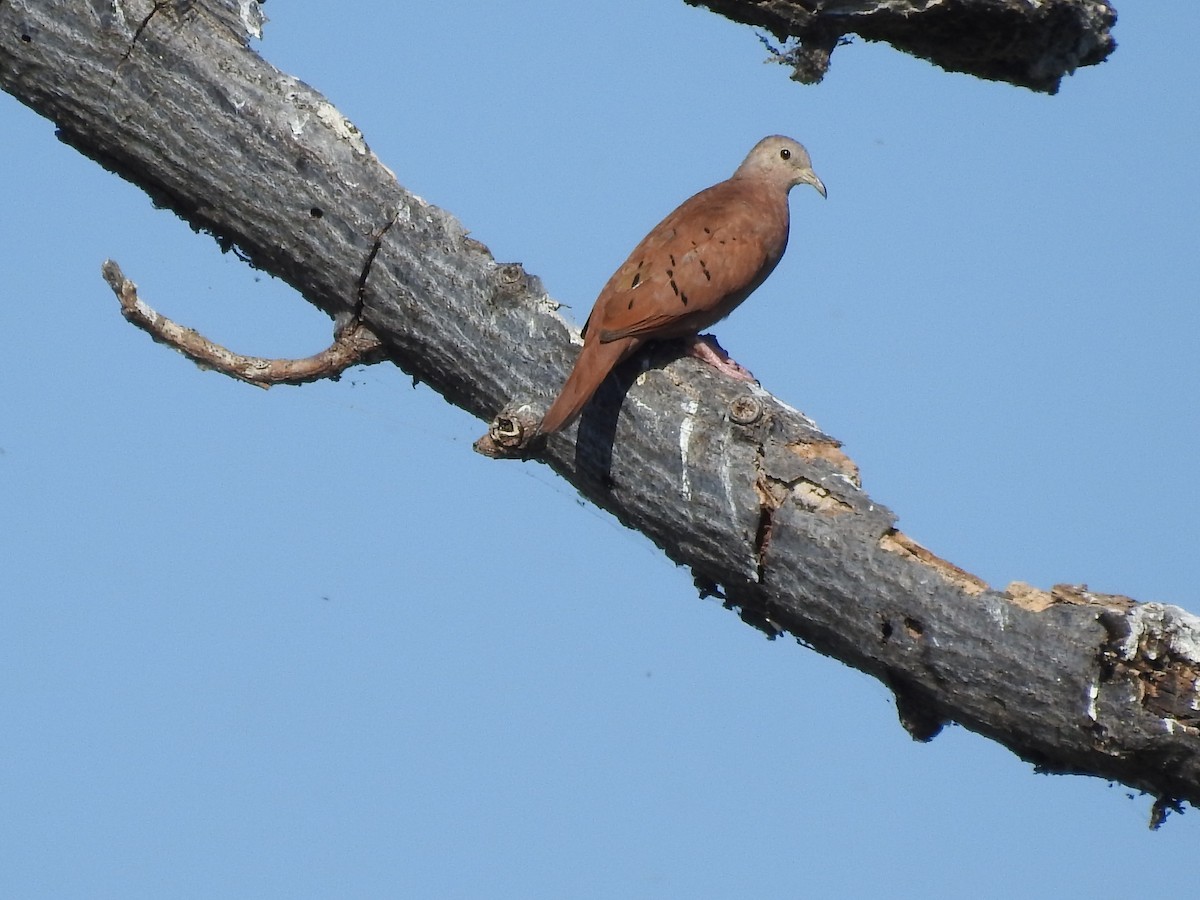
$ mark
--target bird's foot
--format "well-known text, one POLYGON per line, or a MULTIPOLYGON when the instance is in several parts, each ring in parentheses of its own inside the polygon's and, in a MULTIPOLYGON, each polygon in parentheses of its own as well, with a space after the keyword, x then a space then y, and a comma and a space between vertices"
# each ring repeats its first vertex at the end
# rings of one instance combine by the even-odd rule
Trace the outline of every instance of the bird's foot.
POLYGON ((731 358, 720 345, 714 336, 706 334, 696 336, 689 341, 687 348, 687 354, 707 363, 716 369, 738 380, 757 382, 752 373, 731 358))

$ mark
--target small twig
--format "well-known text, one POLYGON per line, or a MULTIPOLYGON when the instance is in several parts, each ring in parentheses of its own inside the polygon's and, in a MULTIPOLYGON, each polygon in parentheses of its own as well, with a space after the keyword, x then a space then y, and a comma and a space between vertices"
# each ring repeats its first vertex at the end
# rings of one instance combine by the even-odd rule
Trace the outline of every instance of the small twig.
POLYGON ((317 354, 302 359, 270 359, 241 355, 211 341, 193 329, 181 325, 153 310, 138 297, 136 285, 125 277, 117 263, 108 259, 102 266, 103 276, 120 301, 123 316, 130 322, 148 333, 154 340, 172 347, 204 368, 209 368, 246 383, 266 389, 276 384, 298 384, 325 379, 336 379, 350 366, 380 362, 384 357, 382 344, 374 334, 357 320, 339 330, 332 345, 317 354))

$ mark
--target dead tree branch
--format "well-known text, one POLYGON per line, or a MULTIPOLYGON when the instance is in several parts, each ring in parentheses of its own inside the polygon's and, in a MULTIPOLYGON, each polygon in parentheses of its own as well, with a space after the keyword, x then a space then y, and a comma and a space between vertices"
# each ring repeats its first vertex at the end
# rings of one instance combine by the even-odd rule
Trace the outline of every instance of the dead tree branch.
MULTIPOLYGON (((1088 774, 1122 782, 1156 796, 1160 813, 1179 801, 1200 802, 1200 619, 1179 609, 1062 585, 1047 592, 1019 584, 997 591, 913 542, 896 529, 894 516, 862 491, 855 465, 807 418, 757 386, 720 379, 701 364, 658 350, 620 384, 610 380, 575 431, 552 437, 539 457, 587 496, 657 543, 669 558, 692 569, 702 591, 716 592, 748 622, 772 636, 785 634, 882 680, 894 690, 903 726, 923 741, 952 721, 1000 742, 1044 772, 1088 774)), ((381 340, 389 359, 480 419, 543 401, 562 381, 574 356, 573 332, 537 282, 516 264, 497 264, 452 216, 404 190, 367 147, 360 133, 319 93, 268 65, 246 47, 249 3, 10 0, 0 5, 0 86, 57 124, 61 138, 278 277, 330 314, 357 318, 381 340)))
POLYGON ((181 325, 153 310, 139 298, 136 285, 126 278, 118 265, 109 259, 102 267, 102 274, 118 298, 126 320, 147 332, 154 340, 172 347, 201 366, 264 389, 276 384, 297 385, 324 379, 337 380, 348 367, 381 361, 382 343, 356 319, 337 331, 333 345, 318 353, 302 359, 269 359, 238 354, 210 340, 192 329, 181 325))
POLYGON ((1104 0, 837 0, 684 0, 691 5, 704 6, 732 20, 766 29, 784 48, 771 50, 778 61, 793 67, 793 79, 806 84, 819 82, 826 74, 834 48, 855 33, 868 41, 883 41, 904 52, 928 60, 946 70, 1009 83, 1041 92, 1056 93, 1063 77, 1082 67, 1102 63, 1117 46, 1111 34, 1117 12, 1104 0))

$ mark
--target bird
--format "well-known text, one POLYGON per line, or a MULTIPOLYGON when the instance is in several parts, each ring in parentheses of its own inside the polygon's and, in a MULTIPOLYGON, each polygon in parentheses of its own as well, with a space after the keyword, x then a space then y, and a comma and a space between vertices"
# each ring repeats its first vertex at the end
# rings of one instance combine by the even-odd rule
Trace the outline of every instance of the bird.
POLYGON ((730 178, 695 194, 654 227, 604 285, 582 330, 584 343, 573 369, 536 428, 536 435, 551 435, 569 426, 615 367, 649 341, 689 338, 689 352, 738 378, 752 378, 748 372, 697 335, 729 314, 769 276, 785 253, 789 232, 789 191, 805 183, 827 198, 826 187, 814 172, 806 147, 789 137, 773 135, 758 141, 730 178))

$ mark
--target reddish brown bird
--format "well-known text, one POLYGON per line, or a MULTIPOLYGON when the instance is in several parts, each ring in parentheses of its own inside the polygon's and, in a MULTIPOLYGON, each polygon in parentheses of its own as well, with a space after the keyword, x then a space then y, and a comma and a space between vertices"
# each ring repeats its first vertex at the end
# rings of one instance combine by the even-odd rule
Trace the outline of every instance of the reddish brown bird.
POLYGON ((727 315, 756 289, 774 269, 785 251, 789 229, 788 191, 797 184, 810 184, 825 197, 826 189, 813 170, 806 148, 790 138, 772 135, 759 142, 730 178, 693 196, 657 225, 642 241, 602 289, 584 327, 584 345, 572 371, 538 427, 539 434, 555 433, 571 424, 614 367, 650 340, 692 338, 692 353, 745 378, 749 375, 695 336, 727 315))

